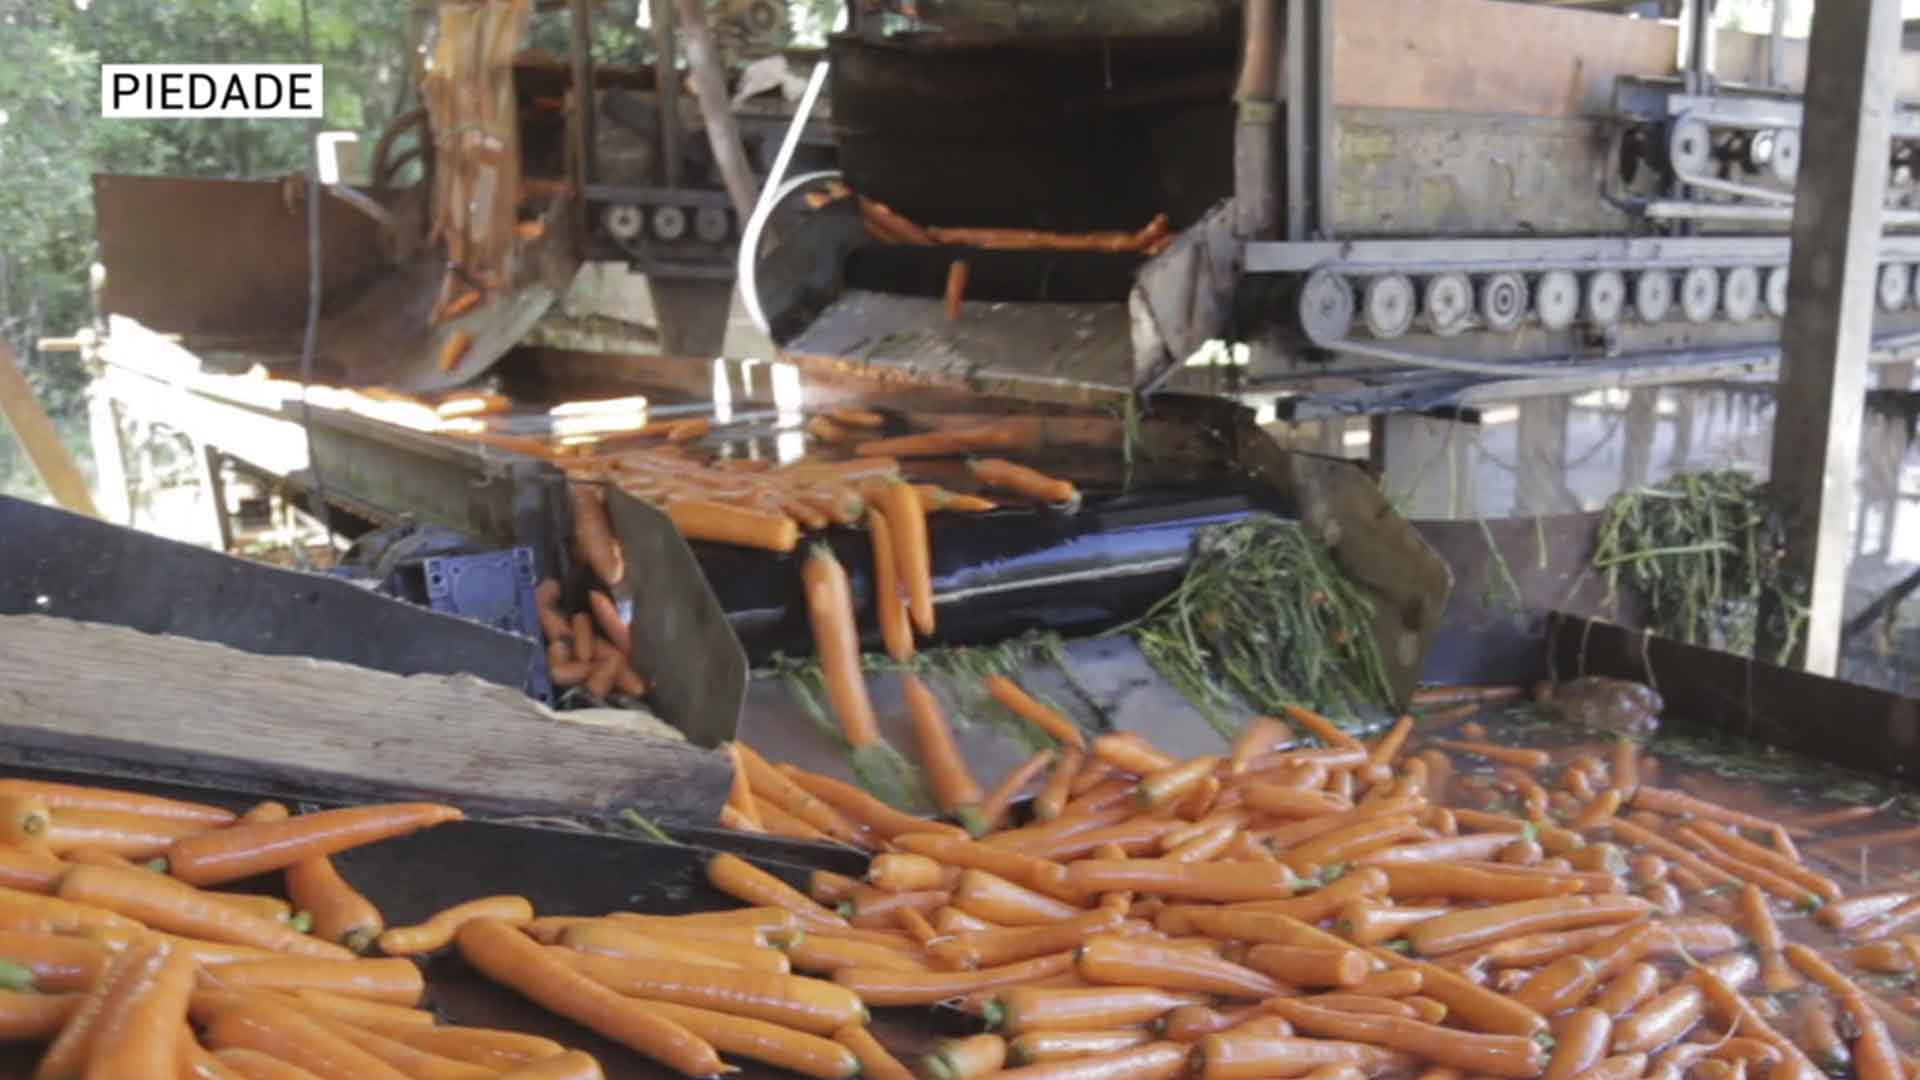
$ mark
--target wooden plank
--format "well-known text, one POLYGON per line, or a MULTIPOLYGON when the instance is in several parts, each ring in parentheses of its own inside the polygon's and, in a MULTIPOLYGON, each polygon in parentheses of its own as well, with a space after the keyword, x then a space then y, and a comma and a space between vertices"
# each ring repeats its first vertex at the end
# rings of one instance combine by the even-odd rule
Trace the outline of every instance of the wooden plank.
POLYGON ((1898 0, 1869 0, 1864 4, 1822 5, 1815 8, 1811 45, 1813 51, 1802 136, 1805 146, 1792 223, 1789 310, 1782 332, 1783 348, 1773 440, 1771 487, 1781 504, 1786 530, 1785 571, 1808 586, 1809 617, 1795 660, 1815 674, 1831 675, 1837 670, 1867 367, 1876 297, 1876 250, 1889 171, 1887 150, 1902 30, 1898 0))
POLYGON ((349 798, 446 800, 482 812, 613 815, 630 806, 658 820, 708 825, 716 817, 731 778, 726 756, 686 744, 674 731, 644 713, 607 710, 552 713, 519 692, 466 676, 401 676, 306 658, 262 656, 204 642, 46 616, 0 616, 0 746, 11 757, 55 768, 76 760, 110 771, 272 793, 290 786, 349 798))
POLYGON ((0 413, 11 427, 39 476, 59 504, 67 510, 99 517, 84 477, 59 440, 57 430, 35 395, 14 352, 4 340, 0 340, 0 413))

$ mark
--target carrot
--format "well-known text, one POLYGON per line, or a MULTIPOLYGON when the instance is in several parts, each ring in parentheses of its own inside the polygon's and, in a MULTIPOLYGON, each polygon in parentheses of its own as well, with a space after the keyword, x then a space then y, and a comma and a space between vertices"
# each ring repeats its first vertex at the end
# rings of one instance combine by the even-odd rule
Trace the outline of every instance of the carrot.
POLYGON ((580 1051, 570 1051, 522 1066, 500 1076, 500 1080, 605 1080, 604 1074, 597 1060, 590 1055, 580 1051))
MULTIPOLYGON (((136 969, 151 960, 150 948, 131 948, 116 956, 107 970, 68 1011, 34 1073, 35 1080, 54 1080, 79 1075, 85 1068, 93 1038, 108 1016, 122 1012, 121 1000, 135 982, 136 969)), ((18 1037, 38 1041, 41 1036, 34 1020, 45 1020, 26 1008, 10 991, 4 1002, 13 1007, 8 1014, 7 1033, 20 1032, 18 1037)))
POLYGON ((1409 1069, 1418 1058, 1408 1053, 1361 1042, 1298 1038, 1237 1029, 1202 1037, 1193 1049, 1192 1075, 1198 1080, 1265 1080, 1278 1076, 1304 1076, 1329 1066, 1357 1066, 1369 1076, 1409 1069))
POLYGON ((1513 835, 1506 833, 1468 833, 1432 840, 1398 845, 1364 855, 1357 861, 1366 864, 1473 861, 1491 859, 1502 849, 1514 841, 1513 835))
POLYGON ((1365 817, 1321 834, 1306 842, 1288 847, 1281 860, 1296 872, 1304 874, 1312 873, 1314 868, 1350 862, 1402 840, 1422 833, 1412 814, 1385 814, 1375 817, 1365 817))
POLYGON ((900 812, 849 784, 782 764, 779 772, 799 787, 857 824, 887 839, 907 833, 945 833, 962 838, 965 830, 900 812))
POLYGON ((711 1042, 717 1049, 822 1080, 841 1080, 859 1073, 860 1061, 850 1048, 834 1041, 760 1019, 657 1000, 644 1000, 643 1007, 711 1042))
POLYGON ((1082 913, 1078 908, 980 869, 967 869, 961 875, 952 895, 952 906, 989 922, 1005 926, 1041 925, 1075 917, 1082 913))
POLYGON ((1135 733, 1114 733, 1096 737, 1089 746, 1095 757, 1110 764, 1121 771, 1143 776, 1177 765, 1180 760, 1160 751, 1135 733))
POLYGON ((1034 1031, 1019 1035, 1008 1042, 1007 1060, 1015 1066, 1041 1064, 1115 1053, 1144 1045, 1153 1038, 1144 1028, 1116 1028, 1096 1031, 1034 1031))
POLYGON ((949 322, 959 321, 962 310, 962 306, 969 275, 969 263, 965 260, 952 260, 949 265, 945 288, 944 299, 946 316, 949 322))
POLYGON ((1280 993, 1280 986, 1267 974, 1205 953, 1116 936, 1102 935, 1089 938, 1078 950, 1075 969, 1089 982, 1111 985, 1155 985, 1169 990, 1211 993, 1234 997, 1261 998, 1280 993))
POLYGON ((711 1076, 724 1068, 712 1045, 635 1001, 597 983, 505 923, 482 919, 464 924, 455 936, 461 953, 480 973, 518 992, 546 1008, 690 1076, 711 1076))
POLYGON ((388 1036, 328 1017, 314 1017, 320 1026, 336 1037, 367 1053, 416 1080, 489 1080, 497 1074, 484 1067, 444 1057, 410 1045, 388 1036))
POLYGON ((1043 750, 1035 753, 1020 765, 1009 771, 981 802, 978 808, 978 815, 982 833, 995 830, 1004 824, 1013 800, 1053 763, 1056 754, 1050 750, 1043 750))
POLYGON ((894 539, 886 515, 877 508, 868 508, 866 518, 872 548, 876 620, 880 628, 887 653, 896 661, 905 664, 915 655, 913 630, 902 593, 894 539))
POLYGON ((980 496, 953 492, 932 484, 914 484, 929 512, 984 513, 997 509, 997 504, 980 496))
POLYGON ((7 990, 0 990, 0 1044, 23 1043, 44 1043, 57 1037, 84 1003, 92 999, 79 993, 48 993, 7 990))
POLYGON ((180 1041, 186 1021, 195 968, 191 958, 159 941, 138 948, 124 982, 109 1008, 98 1018, 86 1057, 86 1077, 113 1080, 122 1077, 157 1077, 174 1075, 180 1055, 180 1041))
POLYGON ((906 892, 940 888, 950 888, 957 883, 957 876, 934 860, 924 856, 901 853, 885 853, 876 856, 870 861, 866 880, 875 887, 890 892, 906 892))
POLYGON ((1670 941, 1662 925, 1641 923, 1629 926, 1581 952, 1563 957, 1540 971, 1513 996, 1516 1001, 1547 1014, 1554 1013, 1583 1001, 1595 987, 1670 941))
POLYGON ((0 848, 0 888, 44 894, 51 892, 66 865, 52 856, 41 852, 6 848, 0 848))
POLYGON ((814 934, 806 934, 786 944, 785 953, 793 969, 812 974, 830 975, 842 968, 876 968, 914 972, 930 971, 929 965, 917 955, 898 948, 861 941, 814 934))
POLYGON ((1698 874, 1712 883, 1737 886, 1744 883, 1727 871, 1707 861, 1694 852, 1656 832, 1617 816, 1606 824, 1608 829, 1618 837, 1648 849, 1665 858, 1676 867, 1684 868, 1698 874))
POLYGON ((524 897, 504 895, 472 900, 440 911, 419 925, 389 929, 379 935, 378 941, 382 952, 392 956, 410 956, 433 951, 444 947, 451 942, 461 926, 474 919, 496 920, 517 927, 526 925, 534 916, 532 905, 524 897))
MULTIPOLYGON (((1240 1027, 1250 1020, 1265 1017, 1264 1011, 1256 1003, 1218 1008, 1200 1005, 1181 1006, 1166 1013, 1154 1022, 1154 1030, 1164 1039, 1181 1043, 1192 1043, 1207 1035, 1240 1027)), ((1291 1025, 1286 1025, 1288 1029, 1285 1034, 1291 1034, 1291 1025)), ((1284 1026, 1285 1021, 1271 1018, 1284 1026)))
MULTIPOLYGON (((557 942, 576 951, 633 960, 660 960, 708 964, 784 974, 791 972, 791 961, 787 954, 774 949, 633 929, 610 923, 600 924, 584 923, 562 930, 557 942)), ((808 940, 804 933, 799 940, 808 940)))
POLYGON ((54 811, 42 830, 38 847, 59 854, 78 848, 102 850, 136 859, 150 858, 166 852, 171 844, 180 838, 208 832, 209 826, 202 823, 114 811, 74 810, 54 811))
POLYGON ((838 905, 837 910, 854 927, 871 930, 885 930, 898 925, 898 913, 903 910, 930 912, 946 905, 951 894, 944 890, 891 893, 858 885, 853 896, 838 905))
POLYGON ((1759 954, 1765 986, 1768 993, 1784 993, 1798 988, 1802 982, 1783 958, 1784 939, 1765 896, 1757 886, 1750 884, 1743 889, 1738 908, 1743 923, 1759 954))
POLYGON ((895 552, 894 566, 898 581, 903 587, 912 624, 922 636, 931 636, 935 629, 935 620, 930 557, 926 530, 925 509, 912 485, 896 480, 884 483, 878 502, 886 518, 895 552))
POLYGON ((1350 802, 1322 791, 1305 790, 1269 783, 1247 783, 1242 788, 1247 806, 1270 816, 1285 819, 1307 818, 1348 812, 1353 809, 1350 802))
POLYGON ((433 1014, 425 1010, 400 1006, 308 988, 298 988, 289 995, 309 1012, 349 1023, 385 1034, 415 1029, 430 1028, 435 1022, 433 1014))
POLYGON ((407 1080, 407 1075, 351 1042, 322 1021, 307 1017, 295 1009, 263 995, 253 995, 217 1012, 206 1034, 209 1045, 219 1049, 251 1049, 277 1059, 298 1061, 301 1067, 324 1080, 407 1080))
POLYGON ((1306 1033, 1323 1038, 1348 1039, 1415 1053, 1433 1062, 1493 1076, 1533 1079, 1545 1069, 1544 1051, 1536 1041, 1525 1036, 1474 1034, 1399 1017, 1344 1014, 1309 1004, 1305 999, 1275 998, 1266 1006, 1306 1033))
POLYGON ((989 487, 1005 489, 1044 502, 1078 508, 1081 493, 1070 482, 1049 476, 1036 470, 999 458, 969 459, 968 467, 975 480, 989 487))
POLYGON ((1636 897, 1602 897, 1574 896, 1519 902, 1450 913, 1422 923, 1409 930, 1408 940, 1419 953, 1430 956, 1470 948, 1515 935, 1629 921, 1645 917, 1651 905, 1636 897))
POLYGON ((825 906, 836 905, 853 897, 862 887, 858 880, 825 870, 813 870, 809 876, 809 885, 807 892, 811 899, 825 906))
POLYGON ((985 1013, 988 1025, 1013 1035, 1042 1031, 1065 1031, 1119 1027, 1152 1022, 1178 1008, 1203 1004, 1205 999, 1191 994, 1176 993, 1160 987, 1068 987, 1015 986, 1000 992, 985 1013))
POLYGON ((411 1006, 419 1002, 426 988, 419 968, 407 959, 316 960, 304 957, 222 965, 213 977, 222 988, 238 991, 263 990, 283 991, 316 990, 383 1003, 411 1006))
MULTIPOLYGON (((574 483, 568 487, 572 517, 572 537, 574 551, 602 582, 610 586, 619 583, 625 576, 624 554, 615 534, 606 508, 602 489, 596 484, 574 483)), ((578 621, 573 626, 578 647, 578 621)))
MULTIPOLYGON (((915 674, 907 673, 902 676, 903 691, 914 730, 920 758, 936 804, 949 813, 962 814, 979 804, 984 796, 959 750, 945 716, 933 694, 915 674)), ((968 831, 977 835, 986 830, 970 826, 968 831)))
POLYGON ((262 1052, 242 1047, 231 1047, 213 1052, 214 1059, 245 1080, 320 1080, 314 1073, 299 1066, 262 1052))
POLYGON ((1832 930, 1843 932, 1854 929, 1876 917, 1892 911, 1920 897, 1920 893, 1912 890, 1893 890, 1884 892, 1851 897, 1822 906, 1814 916, 1832 930))
POLYGON ((1002 1070, 1007 1058, 1007 1043, 1001 1036, 989 1033, 958 1039, 945 1040, 921 1060, 921 1074, 929 1080, 973 1080, 1002 1070))
POLYGON ((59 884, 59 896, 78 905, 85 904, 133 918, 153 928, 202 939, 310 957, 344 959, 353 956, 347 949, 298 933, 282 923, 243 912, 190 887, 151 872, 102 866, 78 866, 69 871, 59 884))
POLYGON ((565 1048, 551 1040, 524 1033, 462 1026, 437 1026, 396 1031, 390 1029, 384 1033, 406 1044, 448 1058, 480 1065, 499 1071, 515 1070, 536 1062, 564 1054, 565 1048))
POLYGON ((1189 794, 1202 787, 1221 763, 1221 758, 1216 755, 1204 755, 1155 772, 1142 778, 1135 792, 1136 800, 1146 807, 1166 807, 1182 804, 1189 794))
POLYGON ((744 903, 784 909, 810 926, 846 928, 848 924, 843 918, 825 909, 772 875, 731 854, 717 853, 708 860, 706 874, 710 885, 744 903))
POLYGON ((1297 987, 1352 987, 1362 982, 1371 970, 1369 958, 1359 950, 1276 944, 1261 944, 1253 947, 1246 953, 1245 964, 1283 983, 1297 987))
MULTIPOLYGON (((1378 896, 1387 891, 1388 878, 1379 867, 1360 867, 1347 873, 1331 884, 1287 900, 1252 901, 1238 906, 1240 910, 1257 910, 1283 913, 1305 922, 1316 923, 1333 915, 1347 903, 1353 900, 1378 896)), ((1262 874, 1275 870, 1274 866, 1262 866, 1257 868, 1262 874)))
POLYGON ((1454 752, 1472 754, 1489 760, 1523 769, 1543 769, 1551 763, 1551 755, 1543 750, 1508 747, 1484 742, 1442 739, 1433 739, 1432 745, 1454 752))
POLYGON ((163 819, 196 822, 210 827, 228 824, 236 819, 232 812, 219 807, 118 790, 31 780, 9 778, 0 780, 0 798, 27 798, 41 800, 51 811, 72 810, 134 814, 163 819))
POLYGON ((1637 810, 1648 810, 1669 816, 1703 818, 1737 827, 1767 831, 1773 826, 1773 821, 1724 807, 1682 792, 1640 785, 1634 794, 1630 805, 1637 810))
POLYGON ((110 965, 112 955, 99 944, 82 938, 30 932, 0 931, 0 960, 22 969, 31 976, 30 989, 43 993, 78 992, 88 990, 110 965))
POLYGON ((1852 1056, 1847 1042, 1841 1035, 1832 1009, 1821 996, 1810 994, 1802 996, 1795 1008, 1797 1040, 1806 1050, 1815 1065, 1829 1073, 1844 1073, 1850 1070, 1852 1056))
POLYGON ((1412 968, 1422 975, 1422 994, 1438 1000, 1448 1008, 1451 1017, 1466 1026, 1490 1033, 1531 1037, 1547 1028, 1547 1021, 1539 1012, 1509 996, 1485 988, 1462 976, 1433 964, 1404 958, 1386 950, 1375 948, 1375 955, 1394 968, 1412 968))
POLYGON ((845 1027, 834 1033, 833 1039, 850 1050, 857 1060, 861 1075, 868 1080, 913 1080, 913 1074, 892 1055, 871 1033, 865 1026, 856 1024, 845 1027))
POLYGON ((1320 741, 1323 746, 1353 749, 1363 748, 1361 742, 1320 714, 1296 705, 1283 705, 1283 711, 1292 723, 1304 729, 1320 741))
POLYGON ((1069 746, 1063 753, 1057 765, 1052 769, 1044 786, 1032 803, 1033 817, 1042 822, 1057 820, 1064 813, 1068 802, 1072 782, 1086 760, 1082 749, 1069 746))
POLYGON ((397 803, 324 811, 280 821, 241 825, 176 840, 168 852, 170 874, 194 886, 214 885, 286 867, 307 858, 326 855, 463 818, 463 813, 454 807, 429 803, 397 803))
POLYGON ((1597 1008, 1583 1008, 1572 1013, 1558 1028, 1552 1055, 1542 1080, 1573 1080, 1600 1063, 1608 1054, 1613 1024, 1611 1015, 1597 1008))
POLYGON ((1809 893, 1829 902, 1840 900, 1843 894, 1839 886, 1830 878, 1804 867, 1797 860, 1748 841, 1723 826, 1707 820, 1696 820, 1688 826, 1694 833, 1715 846, 1728 856, 1765 869, 1800 885, 1809 893))
POLYGON ((901 458, 951 457, 977 452, 996 451, 1006 452, 1035 449, 1037 443, 1037 428, 1029 424, 1001 422, 931 431, 874 440, 859 445, 854 451, 859 456, 901 458))
POLYGON ((1090 936, 1117 929, 1122 920, 1122 913, 1103 908, 1062 919, 1032 926, 957 934, 933 943, 927 950, 932 958, 950 968, 994 967, 1077 948, 1090 936))
POLYGON ((1629 1053, 1650 1051, 1678 1039, 1699 1023, 1705 1012, 1705 998, 1700 989, 1692 984, 1683 983, 1653 998, 1622 1019, 1613 1029, 1612 1048, 1615 1053, 1629 1053))
POLYGON ((1060 975, 1073 969, 1073 953, 1063 952, 997 967, 955 972, 912 972, 888 969, 849 967, 834 972, 833 982, 853 990, 868 1006, 911 1005, 930 1004, 961 995, 993 990, 1060 975))
POLYGON ((1674 835, 1709 864, 1731 875, 1742 885, 1750 883, 1790 903, 1812 906, 1819 904, 1819 899, 1804 886, 1763 867, 1734 858, 1710 843, 1688 824, 1674 829, 1674 835))
POLYGON ((986 677, 982 684, 995 701, 1044 733, 1060 745, 1085 750, 1087 742, 1079 727, 1058 712, 1033 697, 1012 680, 1002 675, 994 674, 986 677))
POLYGON ((1786 1060, 1778 1074, 1808 1080, 1819 1075, 1800 1048, 1773 1028, 1748 999, 1714 973, 1703 968, 1696 968, 1685 977, 1688 981, 1701 989, 1706 998, 1709 1012, 1730 1029, 1737 1027, 1744 1036, 1762 1038, 1781 1052, 1786 1060))
POLYGON ((1185 1070, 1187 1063, 1187 1048, 1175 1043, 1157 1042, 1098 1056, 1047 1062, 1006 1070, 995 1075, 1005 1080, 1171 1080, 1185 1070))
POLYGON ((784 553, 793 551, 798 544, 799 530, 795 521, 785 514, 738 506, 705 498, 675 498, 666 502, 662 509, 683 537, 691 541, 704 541, 784 553))
POLYGON ((357 953, 365 952, 385 927, 384 919, 376 907, 342 878, 330 858, 321 855, 288 866, 285 874, 287 889, 293 903, 312 916, 315 933, 325 940, 338 943, 357 953))
POLYGON ((850 746, 857 752, 879 743, 880 738, 860 664, 860 651, 848 581, 844 570, 825 544, 815 544, 804 561, 802 574, 816 650, 826 683, 830 705, 850 746))
POLYGON ((845 843, 862 847, 872 846, 870 837, 866 836, 861 825, 811 793, 781 771, 776 769, 749 745, 735 741, 730 749, 737 762, 744 766, 749 786, 755 793, 756 806, 774 805, 797 817, 813 828, 845 843))
POLYGON ((1425 980, 1421 970, 1404 968, 1396 970, 1373 972, 1359 984, 1351 988, 1352 994, 1390 998, 1408 997, 1418 994, 1423 989, 1425 980))
POLYGON ((1660 979, 1659 969, 1643 962, 1628 967, 1613 979, 1594 1001, 1593 1006, 1613 1018, 1618 1019, 1633 1011, 1652 997, 1658 988, 1660 979))
POLYGON ((632 659, 632 644, 629 629, 611 598, 603 591, 595 589, 588 592, 588 601, 593 620, 607 640, 621 656, 632 659))
POLYGON ((1300 883, 1284 863, 1262 866, 1240 863, 1180 863, 1169 860, 1128 859, 1124 860, 1089 859, 1073 863, 1067 870, 1067 881, 1072 888, 1084 894, 1126 890, 1192 899, 1218 901, 1256 901, 1291 896, 1300 883))

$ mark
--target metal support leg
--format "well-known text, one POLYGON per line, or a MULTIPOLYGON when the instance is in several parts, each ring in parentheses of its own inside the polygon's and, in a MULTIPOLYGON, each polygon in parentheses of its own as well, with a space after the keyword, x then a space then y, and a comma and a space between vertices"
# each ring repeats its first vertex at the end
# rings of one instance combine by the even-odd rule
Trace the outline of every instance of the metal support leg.
POLYGON ((1566 450, 1570 411, 1568 398, 1557 397, 1525 401, 1520 404, 1516 432, 1516 513, 1524 515, 1555 514, 1579 509, 1570 496, 1566 480, 1566 450))
POLYGON ((1654 446, 1658 430, 1658 410, 1660 390, 1649 389, 1630 391, 1625 417, 1623 444, 1621 485, 1624 490, 1646 485, 1650 478, 1654 446))
POLYGON ((1329 0, 1287 0, 1284 53, 1286 209, 1285 231, 1287 240, 1331 239, 1333 171, 1333 109, 1331 99, 1331 16, 1329 0))
POLYGON ((1473 516, 1478 503, 1471 457, 1478 426, 1416 414, 1397 413, 1373 417, 1371 456, 1374 467, 1383 477, 1383 491, 1406 517, 1414 519, 1451 519, 1473 516))
POLYGON ((233 530, 223 470, 224 458, 214 446, 202 444, 200 450, 202 487, 211 507, 213 524, 212 535, 223 553, 232 553, 234 542, 233 530))
POLYGON ((681 187, 682 165, 680 144, 682 133, 679 104, 680 88, 677 58, 677 11, 673 0, 650 0, 651 26, 656 52, 655 68, 660 120, 660 150, 663 166, 661 176, 665 187, 671 189, 681 187))
POLYGON ((1831 675, 1837 667, 1848 550, 1847 534, 1858 466, 1866 372, 1875 299, 1875 258, 1888 172, 1888 141, 1902 30, 1899 0, 1863 0, 1857 3, 1816 5, 1810 42, 1802 162, 1795 200, 1789 313, 1784 328, 1771 483, 1786 521, 1786 570, 1808 586, 1810 614, 1796 657, 1808 671, 1831 675))

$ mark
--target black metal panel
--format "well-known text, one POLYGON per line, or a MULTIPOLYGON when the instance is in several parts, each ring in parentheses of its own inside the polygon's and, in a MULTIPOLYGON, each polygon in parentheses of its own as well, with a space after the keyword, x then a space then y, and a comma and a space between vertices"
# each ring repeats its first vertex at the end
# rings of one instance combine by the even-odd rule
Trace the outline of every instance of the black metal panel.
POLYGON ((539 653, 536 642, 382 596, 340 579, 275 568, 13 498, 0 496, 0 614, 47 614, 214 642, 260 654, 316 657, 404 675, 468 673, 495 683, 521 688, 539 653))
POLYGON ((874 41, 841 34, 830 43, 832 119, 848 185, 927 224, 1017 226, 1066 230, 1137 228, 1163 210, 1184 226, 1230 192, 1233 114, 1227 90, 1238 52, 1232 36, 1149 43, 1093 38, 1078 41, 1026 40, 1014 45, 959 45, 936 34, 874 41))
POLYGON ((1904 779, 1920 774, 1920 700, 1702 647, 1688 645, 1601 621, 1556 612, 1548 623, 1547 653, 1555 676, 1565 679, 1583 674, 1611 675, 1644 682, 1658 689, 1665 702, 1665 714, 1688 724, 1753 739, 1838 765, 1904 779))

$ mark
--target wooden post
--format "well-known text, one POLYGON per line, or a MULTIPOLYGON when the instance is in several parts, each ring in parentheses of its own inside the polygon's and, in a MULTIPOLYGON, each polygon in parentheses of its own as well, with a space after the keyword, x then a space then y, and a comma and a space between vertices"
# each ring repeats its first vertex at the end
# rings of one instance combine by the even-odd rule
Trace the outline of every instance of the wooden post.
POLYGON ((1569 399, 1561 396, 1522 401, 1519 405, 1516 432, 1516 515, 1541 515, 1575 511, 1580 508, 1570 492, 1566 476, 1566 447, 1570 413, 1569 399))
POLYGON ((1630 391, 1624 421, 1621 486, 1624 490, 1647 485, 1650 477, 1654 446, 1658 431, 1658 408, 1661 392, 1653 387, 1630 391))
POLYGON ((0 410, 42 481, 59 504, 67 510, 98 517, 98 513, 83 475, 60 441, 55 426, 36 397, 14 352, 5 340, 0 338, 0 410))
POLYGON ((707 23, 702 0, 676 0, 681 33, 699 107, 714 157, 731 200, 743 226, 752 213, 758 197, 758 184, 746 155, 729 98, 725 75, 707 23))
POLYGON ((1455 519, 1475 516, 1479 500, 1471 460, 1479 425, 1411 413, 1395 413, 1373 418, 1370 454, 1373 467, 1382 477, 1382 490, 1408 519, 1455 519))
POLYGON ((1803 151, 1793 216, 1789 311, 1785 322, 1773 446, 1771 486, 1781 505, 1786 526, 1786 570, 1807 585, 1810 616, 1795 659, 1807 670, 1831 676, 1837 668, 1851 521, 1875 298, 1876 256, 1888 170, 1890 123, 1902 31, 1899 0, 1865 0, 1815 5, 1802 130, 1803 151))

